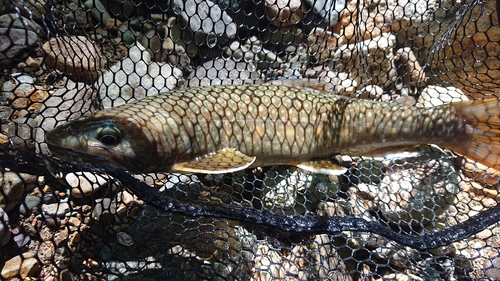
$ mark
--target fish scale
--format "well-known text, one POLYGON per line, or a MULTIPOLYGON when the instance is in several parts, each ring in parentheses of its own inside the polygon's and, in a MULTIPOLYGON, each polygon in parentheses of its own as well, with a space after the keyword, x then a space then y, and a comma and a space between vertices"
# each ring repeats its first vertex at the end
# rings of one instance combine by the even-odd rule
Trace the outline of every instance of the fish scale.
POLYGON ((295 165, 306 170, 336 175, 346 170, 330 159, 337 154, 365 155, 419 144, 434 143, 446 147, 473 159, 495 167, 497 156, 483 155, 486 147, 495 152, 500 149, 492 141, 499 137, 484 128, 491 128, 488 120, 497 121, 500 114, 498 101, 470 102, 461 102, 430 108, 419 108, 397 104, 347 98, 306 87, 273 83, 257 85, 219 86, 188 88, 164 93, 135 102, 104 110, 57 127, 46 135, 47 144, 55 155, 74 161, 83 161, 116 166, 136 173, 177 171, 184 172, 217 173, 232 172, 251 167, 277 165, 295 165), (474 133, 468 133, 471 126, 476 126, 474 133), (484 114, 498 116, 494 118, 484 118, 484 114))

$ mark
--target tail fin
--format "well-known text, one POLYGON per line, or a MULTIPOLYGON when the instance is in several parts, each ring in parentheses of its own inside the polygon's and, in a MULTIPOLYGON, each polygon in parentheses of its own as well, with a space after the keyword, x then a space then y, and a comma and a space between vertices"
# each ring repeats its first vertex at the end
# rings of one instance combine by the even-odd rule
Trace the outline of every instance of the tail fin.
POLYGON ((495 169, 500 170, 500 100, 494 99, 482 100, 459 102, 453 104, 457 111, 457 115, 466 121, 467 127, 465 137, 461 138, 457 141, 444 146, 470 159, 481 163, 495 169))

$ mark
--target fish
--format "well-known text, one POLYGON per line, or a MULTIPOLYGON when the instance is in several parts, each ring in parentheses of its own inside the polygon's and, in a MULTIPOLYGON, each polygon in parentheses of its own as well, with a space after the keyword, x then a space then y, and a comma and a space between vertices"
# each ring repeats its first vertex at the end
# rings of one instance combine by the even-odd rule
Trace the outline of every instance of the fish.
POLYGON ((422 108, 394 103, 348 98, 310 87, 302 87, 293 83, 265 83, 256 85, 228 85, 197 87, 173 90, 126 104, 99 111, 63 124, 46 133, 45 137, 48 148, 55 156, 68 161, 92 163, 126 170, 132 173, 176 172, 213 174, 228 173, 250 168, 280 165, 292 165, 309 172, 338 175, 347 170, 335 160, 337 155, 365 156, 425 144, 435 144, 493 168, 500 169, 500 101, 495 99, 463 101, 427 108, 422 108))

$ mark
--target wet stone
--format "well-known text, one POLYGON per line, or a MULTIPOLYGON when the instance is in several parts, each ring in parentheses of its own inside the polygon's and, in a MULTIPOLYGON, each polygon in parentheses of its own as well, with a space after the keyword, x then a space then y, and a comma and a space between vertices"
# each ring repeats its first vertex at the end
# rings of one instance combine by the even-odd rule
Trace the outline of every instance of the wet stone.
POLYGON ((139 42, 129 49, 129 56, 115 64, 99 78, 96 85, 99 89, 99 96, 102 101, 102 107, 108 108, 127 103, 163 92, 175 89, 181 80, 183 74, 181 70, 166 63, 152 62, 150 54, 146 50, 139 42))
POLYGON ((11 237, 11 229, 9 223, 9 218, 6 212, 1 208, 0 209, 0 246, 2 246, 8 243, 11 237))
POLYGON ((24 259, 22 262, 20 270, 20 274, 21 278, 25 279, 31 277, 36 277, 36 274, 39 272, 40 268, 40 264, 39 264, 37 259, 33 257, 29 257, 31 258, 24 259))
POLYGON ((0 173, 0 177, 2 177, 1 183, 0 202, 0 208, 2 208, 6 211, 10 211, 18 204, 20 199, 27 193, 33 190, 38 177, 32 175, 20 173, 22 174, 11 172, 3 172, 5 173, 0 173))
POLYGON ((104 175, 97 175, 92 173, 84 172, 78 172, 74 173, 66 174, 65 178, 68 183, 71 187, 71 195, 77 198, 82 198, 90 196, 97 191, 102 187, 108 183, 109 179, 104 175))
POLYGON ((66 202, 61 202, 59 203, 43 204, 41 208, 43 213, 49 216, 54 216, 54 215, 60 218, 64 217, 66 213, 70 211, 71 210, 70 205, 66 202))
POLYGON ((345 9, 346 5, 346 0, 305 0, 305 4, 306 3, 313 7, 314 11, 323 17, 328 25, 335 25, 338 21, 340 12, 345 9))
POLYGON ((119 232, 118 234, 117 232, 117 237, 118 243, 119 243, 125 246, 130 246, 134 243, 133 239, 128 233, 124 232, 119 232))
POLYGON ((0 273, 1 277, 5 278, 6 279, 13 278, 17 276, 19 276, 19 274, 23 260, 21 255, 18 255, 6 261, 0 273))
POLYGON ((20 205, 20 213, 24 214, 25 215, 29 214, 30 211, 32 211, 39 206, 40 206, 42 199, 38 196, 31 195, 27 195, 25 198, 24 202, 25 203, 20 205))
POLYGON ((90 84, 97 80, 101 73, 104 66, 104 62, 101 54, 95 43, 83 36, 72 36, 70 37, 63 37, 53 38, 44 44, 42 48, 46 56, 45 64, 50 68, 51 67, 59 70, 74 81, 90 84))
POLYGON ((0 17, 0 61, 1 65, 0 68, 2 68, 6 65, 11 65, 15 59, 18 59, 24 51, 35 45, 40 40, 39 35, 41 33, 41 29, 34 23, 23 17, 13 14, 5 14, 0 17))

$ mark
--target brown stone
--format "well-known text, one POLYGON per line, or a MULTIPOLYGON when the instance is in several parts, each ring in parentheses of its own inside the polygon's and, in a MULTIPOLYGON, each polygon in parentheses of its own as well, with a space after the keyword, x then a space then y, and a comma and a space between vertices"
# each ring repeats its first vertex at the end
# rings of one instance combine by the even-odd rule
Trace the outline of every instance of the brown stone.
POLYGON ((12 103, 12 107, 16 109, 25 109, 29 106, 31 102, 29 98, 16 98, 12 103))
POLYGON ((6 261, 3 268, 2 269, 0 274, 3 278, 7 279, 12 278, 19 276, 19 271, 20 271, 23 260, 21 255, 18 255, 6 261))
POLYGON ((267 0, 263 2, 264 8, 266 10, 268 19, 269 19, 272 25, 279 27, 285 27, 290 26, 297 23, 301 20, 303 16, 303 12, 300 8, 302 4, 300 0, 267 0))
POLYGON ((459 26, 450 34, 445 44, 441 44, 432 58, 433 64, 431 65, 433 73, 438 74, 440 80, 448 82, 461 89, 468 96, 474 98, 482 98, 486 95, 497 94, 500 87, 500 71, 498 67, 500 64, 500 58, 497 56, 500 51, 500 44, 497 42, 500 37, 500 27, 498 24, 496 5, 496 1, 486 1, 482 4, 473 6, 470 11, 466 13, 466 19, 461 21, 459 26), (467 20, 468 17, 475 20, 467 20))
POLYGON ((20 274, 23 279, 23 280, 29 277, 35 277, 35 275, 39 272, 40 268, 40 266, 37 259, 33 257, 22 260, 22 266, 21 264, 20 274))
POLYGON ((101 74, 104 64, 101 54, 95 43, 83 36, 72 36, 70 37, 63 37, 53 38, 42 46, 42 48, 46 56, 44 61, 49 68, 53 67, 59 70, 76 82, 83 82, 91 85, 101 74))
POLYGON ((44 102, 50 96, 48 92, 43 90, 36 90, 31 94, 30 99, 33 102, 44 102))

